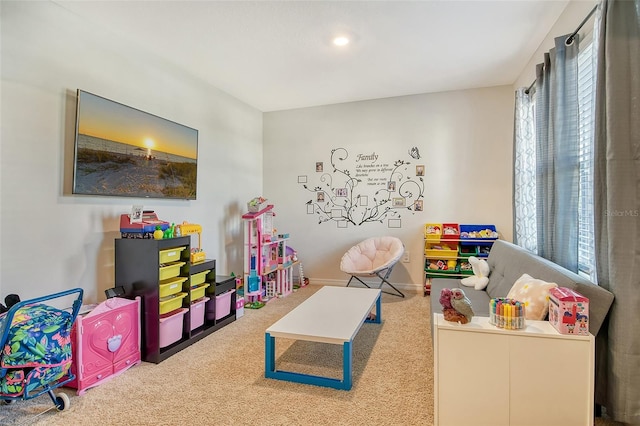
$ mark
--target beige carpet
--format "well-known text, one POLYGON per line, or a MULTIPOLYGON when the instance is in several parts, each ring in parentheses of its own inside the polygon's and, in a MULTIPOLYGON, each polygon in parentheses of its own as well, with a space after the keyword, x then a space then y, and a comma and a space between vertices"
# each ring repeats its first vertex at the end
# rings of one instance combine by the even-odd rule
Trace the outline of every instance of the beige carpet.
MULTIPOLYGON (((159 364, 144 363, 78 397, 72 389, 62 389, 70 396, 71 404, 67 411, 57 412, 46 395, 27 401, 18 401, 6 406, 0 406, 0 425, 176 425, 181 424, 222 425, 433 425, 433 359, 429 317, 429 297, 409 293, 405 299, 383 294, 383 325, 364 324, 353 343, 353 387, 351 391, 343 391, 264 378, 264 330, 320 288, 308 286, 285 298, 275 300, 260 310, 245 310, 245 316, 159 364)), ((340 378, 342 362, 341 346, 276 339, 276 361, 278 368, 340 378)), ((595 426, 612 426, 618 423, 596 418, 595 426)))
MULTIPOLYGON (((219 425, 265 424, 272 425, 354 425, 363 424, 426 425, 433 423, 432 358, 429 318, 429 298, 418 294, 410 294, 404 299, 384 294, 382 307, 383 325, 365 323, 353 343, 353 387, 351 391, 343 391, 264 378, 264 330, 316 291, 319 287, 307 286, 285 298, 275 300, 259 310, 246 309, 243 317, 159 364, 143 363, 102 385, 88 390, 83 396, 76 396, 72 390, 63 389, 71 398, 69 410, 57 413, 47 395, 27 401, 18 401, 0 408, 0 424, 71 425, 163 425, 186 424, 219 425)), ((276 339, 276 363, 279 368, 341 378, 342 347, 334 345, 276 339)))

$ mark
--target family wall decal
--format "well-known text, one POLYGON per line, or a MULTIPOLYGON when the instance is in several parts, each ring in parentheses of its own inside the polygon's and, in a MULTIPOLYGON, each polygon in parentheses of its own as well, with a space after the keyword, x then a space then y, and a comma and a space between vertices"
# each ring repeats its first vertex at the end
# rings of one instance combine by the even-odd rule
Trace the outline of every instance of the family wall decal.
MULTIPOLYGON (((358 153, 351 158, 346 148, 334 148, 330 155, 330 167, 325 167, 324 162, 316 162, 317 185, 313 186, 309 183, 306 175, 298 175, 298 181, 306 191, 310 192, 313 196, 306 202, 307 214, 316 215, 319 224, 334 222, 338 228, 346 228, 350 225, 359 226, 368 223, 387 223, 388 228, 401 228, 403 214, 416 214, 424 210, 424 182, 425 166, 421 164, 413 166, 409 159, 398 159, 391 163, 384 160, 383 156, 376 152, 358 153)), ((408 154, 411 159, 419 159, 420 155, 417 146, 408 150, 408 154)))

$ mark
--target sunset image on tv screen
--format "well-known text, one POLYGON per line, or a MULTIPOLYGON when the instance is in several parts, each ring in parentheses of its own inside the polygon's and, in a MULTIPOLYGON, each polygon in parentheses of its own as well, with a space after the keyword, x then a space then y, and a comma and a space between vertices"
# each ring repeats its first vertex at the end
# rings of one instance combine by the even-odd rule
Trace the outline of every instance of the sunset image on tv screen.
POLYGON ((78 89, 77 120, 73 193, 78 194, 163 198, 196 199, 197 155, 198 131, 191 128, 78 89))

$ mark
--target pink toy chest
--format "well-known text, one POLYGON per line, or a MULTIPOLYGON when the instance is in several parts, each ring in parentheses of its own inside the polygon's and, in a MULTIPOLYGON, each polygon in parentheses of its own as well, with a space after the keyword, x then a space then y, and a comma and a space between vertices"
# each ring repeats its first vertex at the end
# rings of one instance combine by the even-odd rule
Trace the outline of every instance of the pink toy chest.
POLYGON ((549 291, 549 321, 554 328, 561 334, 566 334, 589 335, 589 330, 588 322, 589 314, 588 309, 589 305, 589 301, 586 297, 571 289, 563 287, 554 288, 549 291))

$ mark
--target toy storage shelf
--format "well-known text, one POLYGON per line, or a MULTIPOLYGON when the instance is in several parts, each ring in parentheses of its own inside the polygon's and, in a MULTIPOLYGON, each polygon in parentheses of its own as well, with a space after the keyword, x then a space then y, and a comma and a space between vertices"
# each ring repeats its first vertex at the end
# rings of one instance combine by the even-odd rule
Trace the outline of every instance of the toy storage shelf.
POLYGON ((460 279, 474 274, 469 267, 465 268, 470 256, 484 258, 488 257, 492 245, 497 238, 492 237, 484 238, 461 238, 459 233, 471 230, 489 229, 496 232, 495 225, 471 225, 447 223, 441 224, 428 224, 425 227, 424 239, 425 243, 425 249, 423 254, 424 266, 424 295, 430 294, 430 279, 435 278, 441 278, 460 279), (454 229, 453 234, 431 234, 426 231, 435 227, 454 229), (438 265, 437 269, 431 268, 430 265, 438 265), (440 269, 447 264, 447 269, 440 269))
POLYGON ((131 299, 138 296, 142 299, 141 328, 141 337, 142 359, 147 362, 158 363, 235 320, 235 294, 232 296, 230 313, 219 319, 209 313, 215 313, 216 295, 224 289, 216 286, 216 260, 208 259, 192 264, 190 257, 191 236, 175 238, 158 240, 148 239, 131 239, 123 238, 115 240, 115 284, 125 288, 125 297, 131 299), (172 335, 176 335, 171 344, 166 344, 167 338, 165 334, 168 322, 165 318, 173 316, 172 335), (178 292, 161 298, 160 293, 167 294, 165 288, 173 282, 181 282, 181 288, 169 290, 178 292), (193 315, 203 315, 204 311, 208 313, 205 319, 192 318, 193 315), (200 304, 207 298, 205 309, 200 304), (201 297, 203 286, 205 299, 201 297), (173 296, 182 300, 170 300, 173 296), (192 285, 192 275, 196 284, 192 285), (177 315, 180 310, 183 314, 177 315))

